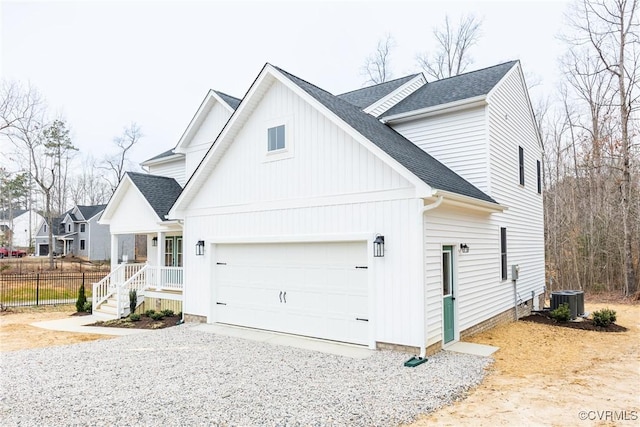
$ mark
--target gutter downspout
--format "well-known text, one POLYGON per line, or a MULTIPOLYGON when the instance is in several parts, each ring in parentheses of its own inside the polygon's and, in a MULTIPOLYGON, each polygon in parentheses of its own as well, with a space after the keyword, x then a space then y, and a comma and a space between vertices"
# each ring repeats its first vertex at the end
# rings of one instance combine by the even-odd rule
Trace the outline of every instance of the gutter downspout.
MULTIPOLYGON (((424 279, 421 287, 420 298, 421 309, 423 314, 423 320, 421 326, 421 336, 420 353, 419 358, 423 360, 426 356, 426 325, 427 319, 425 298, 426 298, 425 286, 424 279)), ((424 245, 425 241, 424 230, 424 213, 439 207, 443 201, 443 196, 439 196, 435 202, 424 206, 419 209, 420 238, 421 246, 422 259, 424 263, 424 245)))

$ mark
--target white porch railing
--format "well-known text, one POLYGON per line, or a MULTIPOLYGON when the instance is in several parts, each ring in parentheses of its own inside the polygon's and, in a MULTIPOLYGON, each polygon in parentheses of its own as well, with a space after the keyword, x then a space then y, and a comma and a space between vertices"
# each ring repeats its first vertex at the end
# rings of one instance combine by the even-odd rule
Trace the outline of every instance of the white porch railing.
POLYGON ((175 267, 153 266, 146 264, 120 264, 109 275, 99 282, 93 284, 93 288, 92 307, 94 311, 110 298, 115 296, 116 302, 116 311, 118 318, 124 313, 129 306, 129 292, 135 289, 139 298, 144 296, 144 291, 148 289, 162 290, 183 291, 183 267, 175 267))
POLYGON ((147 288, 155 288, 159 290, 178 290, 182 291, 183 287, 183 267, 149 266, 147 270, 147 288))
POLYGON ((113 271, 99 282, 92 285, 92 309, 95 310, 99 305, 103 303, 116 292, 118 287, 144 268, 146 264, 119 264, 113 271))

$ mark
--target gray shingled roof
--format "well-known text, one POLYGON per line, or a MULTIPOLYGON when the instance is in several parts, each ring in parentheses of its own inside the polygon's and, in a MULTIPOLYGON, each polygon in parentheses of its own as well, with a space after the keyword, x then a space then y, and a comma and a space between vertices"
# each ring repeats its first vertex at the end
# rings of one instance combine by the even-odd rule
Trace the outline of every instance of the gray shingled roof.
POLYGON ((103 204, 99 205, 79 205, 77 206, 79 210, 84 218, 87 221, 106 208, 107 205, 103 204))
POLYGON ((467 196, 493 203, 497 203, 496 201, 434 158, 391 128, 352 104, 289 73, 277 67, 276 68, 302 89, 329 109, 349 125, 400 163, 415 175, 433 188, 467 196))
POLYGON ((127 172, 128 176, 144 196, 161 220, 166 221, 165 217, 183 189, 175 179, 161 176, 132 172, 127 172))
POLYGON ((9 210, 0 212, 0 220, 8 220, 11 218, 15 219, 16 218, 21 215, 28 211, 24 209, 16 209, 11 212, 11 216, 9 210))
POLYGON ((232 96, 219 91, 214 90, 214 92, 224 100, 232 109, 236 110, 241 101, 242 100, 232 96))
POLYGON ((362 109, 371 105, 378 101, 412 79, 418 75, 419 73, 397 79, 379 84, 337 95, 340 98, 362 109))
POLYGON ((504 76, 511 68, 517 64, 517 61, 511 61, 502 64, 425 84, 400 102, 384 113, 381 117, 386 117, 457 101, 487 94, 504 76))
POLYGON ((172 148, 144 161, 143 163, 144 163, 155 160, 162 159, 160 158, 168 157, 174 154, 173 148, 172 148))

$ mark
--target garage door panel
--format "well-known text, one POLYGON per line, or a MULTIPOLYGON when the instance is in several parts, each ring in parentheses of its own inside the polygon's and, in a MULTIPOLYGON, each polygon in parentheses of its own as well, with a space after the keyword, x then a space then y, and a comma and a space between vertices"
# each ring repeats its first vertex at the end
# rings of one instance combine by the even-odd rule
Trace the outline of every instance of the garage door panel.
POLYGON ((357 317, 368 319, 368 276, 366 268, 357 269, 356 266, 366 267, 367 255, 365 242, 317 243, 218 245, 216 249, 217 262, 222 264, 216 266, 215 281, 217 300, 227 305, 216 305, 216 319, 220 322, 348 342, 363 344, 368 344, 368 322, 356 321, 357 317))

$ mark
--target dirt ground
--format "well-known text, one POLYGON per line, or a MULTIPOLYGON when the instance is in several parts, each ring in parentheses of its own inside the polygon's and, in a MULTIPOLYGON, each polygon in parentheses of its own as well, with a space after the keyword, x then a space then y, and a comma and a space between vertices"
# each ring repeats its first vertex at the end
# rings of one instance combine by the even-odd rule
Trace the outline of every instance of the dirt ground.
POLYGON ((463 425, 484 426, 540 425, 545 426, 611 426, 640 425, 640 304, 591 303, 585 305, 588 312, 607 307, 617 311, 617 324, 627 327, 629 331, 620 333, 587 331, 523 322, 511 323, 472 337, 467 341, 501 347, 494 355, 495 361, 484 381, 463 400, 419 419, 411 427, 421 427, 434 425, 457 426, 463 425))
POLYGON ((111 336, 54 331, 38 328, 30 325, 30 323, 58 319, 71 316, 76 310, 74 305, 54 306, 10 308, 6 311, 0 312, 0 352, 5 352, 26 349, 47 347, 71 344, 88 341, 112 338, 111 336))
MULTIPOLYGON (((0 273, 5 274, 14 274, 31 273, 47 271, 51 271, 48 257, 40 257, 28 256, 21 258, 4 258, 0 259, 0 273)), ((78 257, 56 257, 54 260, 54 271, 59 272, 109 271, 110 265, 105 262, 90 262, 78 257)))
MULTIPOLYGON (((410 426, 421 427, 436 425, 455 426, 465 425, 482 426, 542 425, 547 426, 611 426, 640 425, 640 304, 594 303, 585 305, 588 312, 606 307, 616 310, 618 314, 617 323, 628 328, 628 332, 612 333, 579 330, 524 322, 511 323, 472 337, 469 341, 501 347, 494 355, 495 361, 482 384, 469 392, 465 399, 419 419, 410 426)), ((0 313, 0 352, 67 344, 109 338, 103 335, 83 334, 50 331, 30 326, 31 322, 56 319, 72 315, 74 306, 48 308, 20 309, 0 313)))

